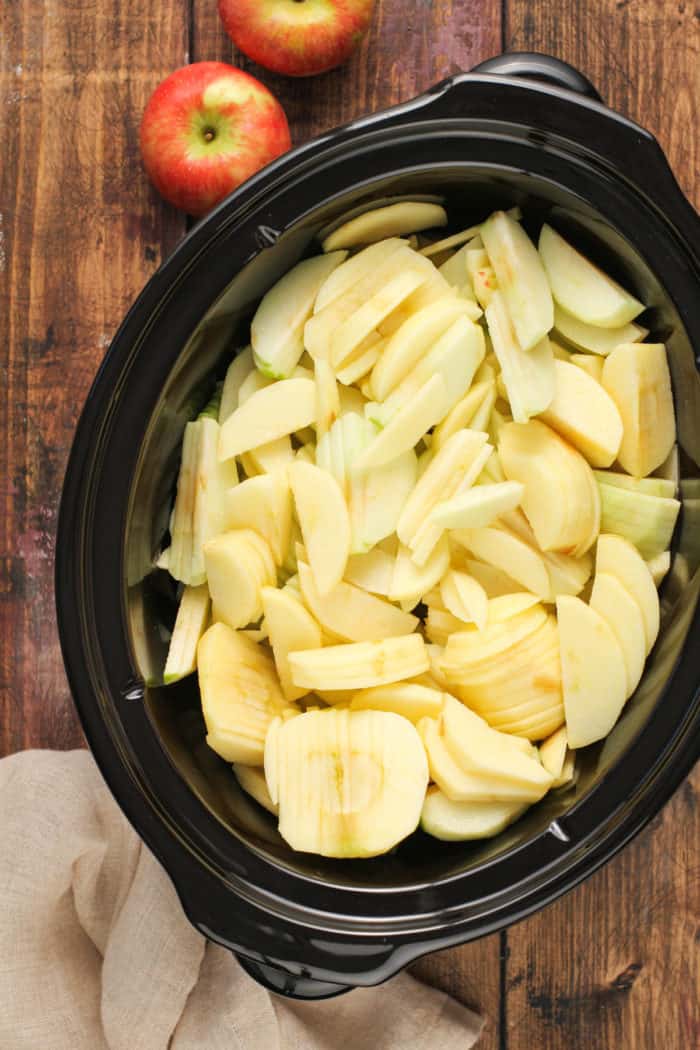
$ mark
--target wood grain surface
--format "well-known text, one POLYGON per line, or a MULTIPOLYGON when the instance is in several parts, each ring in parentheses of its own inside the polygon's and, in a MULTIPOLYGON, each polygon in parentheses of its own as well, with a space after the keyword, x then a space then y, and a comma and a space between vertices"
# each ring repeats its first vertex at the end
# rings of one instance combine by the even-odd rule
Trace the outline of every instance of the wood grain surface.
MULTIPOLYGON (((0 0, 0 350, 5 396, 0 407, 0 755, 29 747, 68 748, 83 743, 59 655, 53 601, 53 542, 62 476, 78 412, 107 345, 131 300, 186 229, 186 221, 153 194, 139 166, 137 135, 140 116, 151 89, 170 71, 187 61, 220 59, 242 65, 266 82, 286 106, 295 143, 361 114, 409 98, 439 79, 505 49, 540 50, 565 58, 588 74, 607 101, 657 134, 687 195, 700 205, 700 10, 687 0, 378 0, 371 32, 349 65, 309 82, 267 74, 235 52, 219 24, 215 0, 0 0)), ((569 896, 506 933, 420 961, 415 970, 485 1013, 487 1022, 479 1050, 694 1050, 699 1046, 700 778, 697 769, 658 818, 617 859, 569 896)))

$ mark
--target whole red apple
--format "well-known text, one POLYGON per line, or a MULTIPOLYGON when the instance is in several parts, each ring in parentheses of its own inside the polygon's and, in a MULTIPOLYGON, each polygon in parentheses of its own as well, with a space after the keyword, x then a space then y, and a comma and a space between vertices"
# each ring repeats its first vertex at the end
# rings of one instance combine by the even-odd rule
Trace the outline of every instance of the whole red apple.
POLYGON ((238 48, 260 65, 279 73, 294 76, 315 75, 331 69, 345 61, 361 40, 370 23, 374 0, 219 0, 219 11, 226 30, 238 48))
POLYGON ((201 216, 250 176, 289 148, 291 144, 287 120, 281 105, 262 83, 240 69, 218 62, 199 62, 178 69, 160 84, 149 99, 141 122, 140 145, 146 171, 161 195, 177 207, 195 216, 201 216))

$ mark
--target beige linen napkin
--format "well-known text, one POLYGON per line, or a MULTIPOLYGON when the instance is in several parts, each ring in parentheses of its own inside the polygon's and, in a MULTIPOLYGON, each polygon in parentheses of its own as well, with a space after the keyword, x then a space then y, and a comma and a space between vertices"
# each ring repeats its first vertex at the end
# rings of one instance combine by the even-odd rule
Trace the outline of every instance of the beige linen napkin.
POLYGON ((315 1003, 296 1003, 269 994, 246 975, 229 952, 204 940, 187 922, 168 877, 122 816, 88 752, 29 751, 0 760, 0 1050, 334 1050, 437 1050, 467 1050, 478 1040, 481 1019, 440 992, 424 986, 405 973, 379 988, 357 990, 336 999, 315 1003))

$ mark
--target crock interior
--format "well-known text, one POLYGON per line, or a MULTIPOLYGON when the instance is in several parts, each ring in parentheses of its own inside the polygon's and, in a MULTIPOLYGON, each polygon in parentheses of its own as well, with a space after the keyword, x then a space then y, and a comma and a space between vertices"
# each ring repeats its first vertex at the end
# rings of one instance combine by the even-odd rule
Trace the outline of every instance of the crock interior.
POLYGON ((480 220, 495 207, 522 206, 528 231, 535 236, 546 217, 609 272, 651 306, 643 318, 654 338, 666 343, 670 355, 680 439, 683 512, 674 538, 673 568, 662 588, 663 628, 640 686, 607 740, 579 753, 576 784, 545 798, 502 836, 482 843, 443 844, 418 832, 389 856, 367 861, 342 862, 292 853, 277 833, 274 819, 242 792, 230 768, 207 747, 195 676, 167 690, 151 684, 146 701, 151 720, 172 763, 199 798, 233 834, 280 865, 339 884, 399 886, 427 882, 466 871, 527 841, 576 804, 605 774, 632 742, 658 699, 682 647, 697 596, 691 582, 699 557, 700 457, 697 432, 698 377, 688 337, 663 282, 624 237, 592 207, 559 185, 522 173, 442 168, 434 174, 412 173, 375 182, 323 206, 264 249, 239 273, 231 273, 231 284, 207 312, 181 352, 151 420, 136 473, 125 548, 127 585, 126 602, 136 663, 148 683, 159 681, 175 611, 175 586, 165 572, 145 572, 161 544, 171 506, 183 426, 203 404, 234 353, 246 344, 248 323, 260 296, 300 258, 319 250, 317 234, 350 212, 385 197, 421 195, 445 200, 453 230, 480 220))

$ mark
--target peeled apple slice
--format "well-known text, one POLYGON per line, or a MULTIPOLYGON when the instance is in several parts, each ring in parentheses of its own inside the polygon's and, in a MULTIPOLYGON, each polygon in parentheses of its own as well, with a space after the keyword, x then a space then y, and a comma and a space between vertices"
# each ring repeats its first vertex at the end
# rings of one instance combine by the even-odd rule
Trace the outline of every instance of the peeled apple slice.
POLYGON ((406 243, 398 238, 387 238, 358 252, 332 271, 321 286, 316 297, 313 313, 317 313, 342 296, 352 288, 362 279, 373 273, 399 248, 406 247, 406 243))
POLYGON ((366 471, 393 461, 415 446, 425 433, 446 414, 447 389, 442 375, 437 374, 432 376, 396 414, 382 431, 378 433, 374 439, 356 461, 355 468, 359 471, 366 471))
POLYGON ((637 477, 644 477, 660 466, 667 458, 675 442, 676 430, 672 392, 666 350, 663 344, 633 343, 617 347, 606 360, 603 369, 602 385, 616 404, 623 423, 624 433, 617 459, 626 472, 637 477))
POLYGON ((602 383, 603 361, 601 357, 590 354, 582 354, 574 353, 569 356, 569 363, 581 369, 585 372, 597 383, 602 383))
POLYGON ((671 552, 667 550, 647 561, 648 566, 656 587, 659 587, 669 570, 671 565, 671 552))
POLYGON ((293 686, 289 669, 288 657, 290 652, 318 648, 322 647, 322 634, 319 625, 301 603, 287 590, 281 590, 271 587, 264 587, 261 592, 265 624, 268 632, 281 687, 285 697, 290 703, 307 694, 305 690, 293 686))
POLYGON ((348 559, 345 574, 346 581, 370 593, 387 596, 390 590, 395 558, 391 555, 377 546, 365 553, 353 555, 348 559))
POLYGON ((561 596, 557 601, 557 615, 559 631, 564 703, 569 746, 575 749, 589 745, 605 737, 617 722, 627 696, 627 677, 623 652, 611 627, 601 615, 577 597, 561 596))
POLYGON ((385 318, 422 284, 427 280, 425 269, 430 265, 426 263, 425 267, 413 266, 397 274, 381 287, 364 303, 331 332, 329 344, 329 356, 334 368, 340 368, 350 360, 351 356, 377 328, 385 318))
POLYGON ((167 685, 175 683, 195 671, 197 647, 199 640, 208 626, 211 603, 207 584, 196 587, 185 587, 181 598, 171 639, 163 675, 163 683, 167 685))
POLYGON ((554 325, 556 330, 572 344, 592 354, 606 356, 621 344, 640 342, 649 334, 647 329, 632 323, 613 328, 602 328, 582 322, 555 304, 554 315, 554 325))
POLYGON ((261 589, 266 586, 273 586, 276 581, 275 565, 269 546, 264 539, 251 529, 238 529, 220 533, 204 545, 204 552, 209 590, 218 618, 231 628, 241 628, 260 619, 262 612, 261 589))
POLYGON ((308 689, 331 690, 359 689, 392 683, 417 676, 429 670, 429 662, 423 638, 416 633, 400 637, 384 639, 377 642, 363 642, 332 646, 316 651, 302 651, 290 654, 289 660, 294 684, 308 689))
POLYGON ((616 404, 603 387, 584 371, 572 364, 555 359, 555 391, 553 399, 540 418, 578 449, 591 465, 597 467, 606 467, 611 465, 617 456, 623 439, 623 424, 616 404))
POLYGON ((441 663, 442 670, 448 682, 460 682, 468 668, 476 664, 483 664, 497 655, 500 656, 540 628, 547 620, 547 614, 540 604, 502 622, 489 624, 482 630, 467 630, 453 634, 447 640, 441 663))
POLYGON ((636 688, 643 672, 646 655, 646 642, 644 624, 639 606, 621 582, 611 574, 598 572, 595 577, 589 605, 605 619, 611 628, 622 650, 627 677, 626 695, 630 696, 636 688))
MULTIPOLYGON (((417 471, 417 459, 413 449, 409 449, 401 455, 384 465, 362 472, 352 472, 350 480, 349 497, 351 528, 351 552, 356 553, 368 551, 377 543, 394 534, 399 517, 416 483, 417 471)), ((367 432, 375 434, 374 427, 365 420, 365 440, 367 444, 367 432)))
POLYGON ((447 610, 459 620, 468 623, 474 623, 477 628, 481 630, 485 627, 488 619, 489 601, 484 588, 472 577, 462 572, 455 570, 449 570, 441 580, 440 591, 442 600, 447 610))
POLYGON ((469 250, 468 243, 451 255, 439 267, 439 272, 444 278, 457 292, 459 296, 467 300, 474 301, 474 295, 471 285, 471 280, 467 268, 467 257, 469 250))
POLYGON ((370 244, 391 237, 397 237, 435 227, 445 226, 447 222, 447 215, 444 208, 437 204, 422 202, 404 201, 368 211, 344 223, 325 238, 322 246, 324 252, 370 244))
POLYGON ((678 500, 654 496, 618 487, 601 484, 599 488, 601 499, 601 529, 607 533, 617 534, 627 539, 637 547, 643 558, 649 559, 669 548, 681 505, 678 500))
POLYGON ((546 223, 542 228, 539 241, 539 253, 548 278, 554 299, 561 308, 580 321, 596 327, 609 328, 628 324, 645 309, 644 305, 626 291, 575 249, 546 223))
POLYGON ((339 583, 343 576, 350 549, 350 522, 346 504, 340 486, 332 476, 314 465, 297 461, 289 467, 289 479, 297 511, 297 515, 316 588, 321 596, 326 595, 339 583))
POLYGON ((429 641, 439 648, 445 646, 450 635, 465 629, 465 623, 451 613, 433 604, 429 604, 425 624, 425 634, 429 641))
POLYGON ((230 414, 238 407, 240 387, 247 376, 254 368, 252 348, 249 346, 237 353, 227 370, 223 386, 218 416, 219 424, 223 424, 230 414))
POLYGON ((287 272, 264 296, 251 322, 251 340, 256 366, 267 378, 278 379, 288 378, 304 352, 303 335, 304 325, 311 315, 316 295, 329 274, 346 259, 348 253, 339 251, 303 260, 287 272))
POLYGON ((309 567, 300 561, 298 565, 300 583, 305 603, 326 632, 340 639, 353 642, 370 641, 376 638, 392 637, 409 634, 415 630, 418 624, 418 618, 404 612, 382 599, 348 583, 341 581, 324 596, 319 594, 309 567))
POLYGON ((502 378, 506 388, 513 417, 516 423, 525 423, 533 416, 542 412, 550 405, 555 393, 556 379, 553 352, 546 336, 529 350, 523 350, 519 344, 501 292, 495 292, 485 310, 487 323, 494 350, 502 371, 502 378))
POLYGON ((351 710, 359 710, 372 709, 390 711, 402 716, 415 723, 424 717, 438 717, 444 706, 444 696, 440 690, 411 682, 401 682, 359 691, 352 698, 350 706, 351 710))
POLYGON ((536 248, 519 223, 501 210, 492 214, 481 228, 481 237, 495 274, 521 349, 526 351, 532 349, 546 337, 553 325, 553 301, 548 281, 536 248))
POLYGON ((449 529, 468 529, 488 526, 503 514, 516 508, 520 503, 525 487, 518 482, 511 481, 475 487, 435 506, 431 512, 431 520, 437 524, 449 529))
POLYGON ((264 808, 277 817, 280 809, 272 800, 269 793, 263 770, 256 767, 244 765, 240 763, 233 763, 233 769, 236 777, 242 789, 264 808))
POLYGON ((252 476, 256 473, 273 473, 277 471, 285 471, 287 466, 295 459, 289 435, 282 437, 252 449, 247 453, 242 454, 241 461, 246 457, 255 469, 252 476))
MULTIPOLYGON (((482 586, 490 599, 503 595, 508 595, 520 589, 517 583, 499 569, 493 566, 465 556, 458 559, 458 564, 482 586)), ((467 553, 462 549, 463 555, 467 553)))
POLYGON ((618 535, 600 534, 596 551, 596 573, 611 573, 619 580, 634 599, 640 609, 645 628, 646 654, 650 651, 658 635, 660 618, 659 607, 659 599, 649 567, 634 546, 628 541, 618 535))
POLYGON ((294 850, 335 857, 369 857, 384 853, 414 831, 418 823, 428 783, 427 759, 418 733, 408 720, 390 712, 329 710, 306 713, 285 723, 277 723, 265 755, 265 770, 272 797, 279 801, 279 832, 294 850))
POLYGON ((316 439, 321 438, 330 428, 340 413, 340 401, 334 372, 330 364, 322 358, 314 363, 314 373, 316 388, 316 417, 315 421, 316 439))
POLYGON ((567 736, 566 727, 563 726, 540 744, 539 751, 539 757, 543 766, 554 779, 553 787, 558 786, 557 782, 562 774, 567 753, 567 736))
POLYGON ((396 559, 389 596, 392 601, 408 601, 416 604, 426 592, 436 585, 449 568, 450 554, 447 538, 443 537, 438 542, 424 564, 420 566, 415 563, 408 548, 400 546, 396 559))
POLYGON ((551 591, 548 572, 542 557, 518 537, 504 530, 486 527, 454 531, 452 535, 479 559, 500 569, 527 590, 545 600, 551 591))
POLYGON ((652 477, 638 478, 617 472, 596 470, 593 475, 598 483, 626 489, 635 492, 658 497, 671 498, 675 497, 677 487, 674 481, 660 477, 652 477))
POLYGON ((417 727, 427 754, 430 776, 444 794, 452 801, 473 803, 494 802, 517 802, 521 805, 530 800, 522 789, 506 779, 496 776, 463 770, 447 747, 444 736, 444 726, 441 718, 426 718, 420 720, 417 727))
POLYGON ((449 438, 459 431, 467 427, 474 430, 485 430, 484 426, 477 426, 473 424, 474 417, 490 393, 493 389, 493 383, 487 380, 475 382, 464 396, 433 431, 433 447, 436 452, 442 448, 449 438))
POLYGON ((227 761, 259 766, 263 763, 265 736, 272 719, 284 709, 285 702, 279 686, 272 658, 262 647, 221 623, 210 627, 199 642, 197 654, 199 686, 209 746, 227 761))
POLYGON ((235 410, 222 426, 219 441, 219 459, 224 460, 300 430, 314 422, 316 417, 316 388, 313 379, 297 378, 276 382, 258 391, 235 410))
POLYGON ((292 513, 291 496, 286 474, 280 471, 244 480, 226 493, 224 504, 224 526, 225 530, 250 528, 259 534, 267 541, 277 566, 283 562, 290 541, 292 513))
POLYGON ((421 815, 420 824, 423 831, 435 838, 445 841, 465 841, 492 837, 499 834, 522 814, 526 807, 520 803, 506 802, 459 802, 451 800, 438 787, 434 786, 428 789, 421 815))

